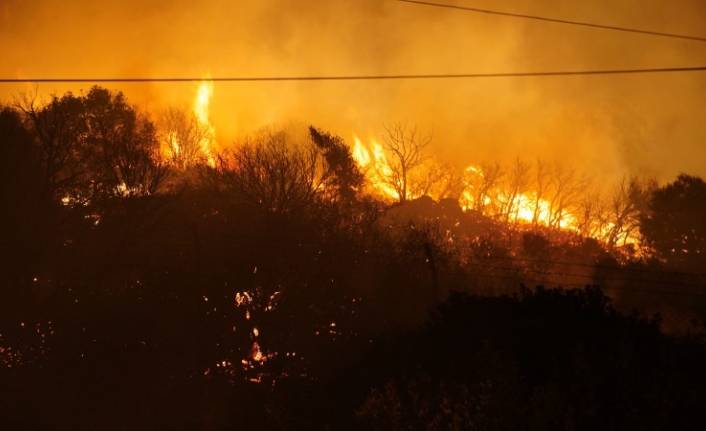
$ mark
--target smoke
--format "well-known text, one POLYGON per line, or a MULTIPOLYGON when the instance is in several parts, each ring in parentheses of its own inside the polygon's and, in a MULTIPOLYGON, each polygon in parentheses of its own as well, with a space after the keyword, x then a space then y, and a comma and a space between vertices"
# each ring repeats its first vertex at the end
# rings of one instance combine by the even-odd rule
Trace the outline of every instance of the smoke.
MULTIPOLYGON (((388 0, 323 0, 203 1, 37 1, 3 0, 0 4, 0 76, 14 77, 85 76, 204 76, 447 73, 656 67, 702 65, 706 58, 706 44, 408 5, 388 0)), ((460 164, 520 156, 530 161, 538 157, 569 163, 595 177, 611 179, 630 174, 651 175, 666 181, 681 171, 706 176, 706 74, 684 74, 459 80, 254 83, 216 83, 210 112, 220 143, 227 143, 244 134, 272 124, 311 123, 351 139, 355 132, 363 138, 381 135, 385 123, 405 122, 434 133, 433 148, 441 159, 460 164)), ((704 36, 706 5, 700 0, 683 0, 677 5, 666 0, 596 0, 589 2, 565 2, 558 0, 516 0, 504 2, 480 1, 462 2, 475 6, 704 36)), ((189 106, 195 94, 196 84, 110 84, 110 88, 123 90, 132 102, 155 114, 169 106, 189 106)), ((41 85, 37 89, 40 95, 86 90, 90 85, 41 85)), ((0 86, 0 100, 8 101, 33 86, 0 86)))

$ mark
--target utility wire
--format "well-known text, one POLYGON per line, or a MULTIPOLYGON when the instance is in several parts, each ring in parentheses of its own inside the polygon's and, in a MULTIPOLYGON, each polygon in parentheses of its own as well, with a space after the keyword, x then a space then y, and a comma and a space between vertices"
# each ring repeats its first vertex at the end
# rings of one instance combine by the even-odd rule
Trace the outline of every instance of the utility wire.
POLYGON ((523 72, 480 73, 410 74, 374 75, 330 75, 308 76, 240 76, 205 78, 199 77, 145 77, 123 78, 118 77, 100 78, 91 77, 75 78, 0 78, 0 83, 112 83, 169 82, 173 83, 190 82, 276 82, 299 81, 354 81, 377 80, 403 80, 497 78, 532 77, 570 76, 591 75, 615 75, 700 72, 706 71, 706 66, 695 66, 693 67, 675 67, 632 69, 561 70, 557 71, 523 72))
POLYGON ((702 42, 706 42, 706 37, 695 36, 671 33, 624 27, 594 23, 562 19, 540 16, 508 12, 486 9, 450 4, 415 0, 394 0, 398 2, 431 7, 443 8, 478 13, 534 20, 539 21, 580 26, 608 30, 649 35, 654 36, 681 39, 702 42))

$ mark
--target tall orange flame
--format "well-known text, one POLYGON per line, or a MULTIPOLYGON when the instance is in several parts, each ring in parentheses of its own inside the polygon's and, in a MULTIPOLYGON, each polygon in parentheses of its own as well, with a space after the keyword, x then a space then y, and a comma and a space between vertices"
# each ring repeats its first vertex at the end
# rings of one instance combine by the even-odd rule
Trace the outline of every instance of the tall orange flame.
POLYGON ((193 111, 197 119, 199 125, 205 132, 200 144, 201 151, 209 166, 215 166, 215 159, 212 148, 215 138, 215 128, 210 124, 209 115, 210 100, 213 94, 213 83, 209 81, 202 81, 199 85, 194 103, 193 111))

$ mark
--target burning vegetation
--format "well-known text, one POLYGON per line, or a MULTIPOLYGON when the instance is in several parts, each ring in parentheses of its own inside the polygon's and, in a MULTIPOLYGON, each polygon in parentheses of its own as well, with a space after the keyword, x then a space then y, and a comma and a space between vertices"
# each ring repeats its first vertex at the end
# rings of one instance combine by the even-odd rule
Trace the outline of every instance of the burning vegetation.
MULTIPOLYGON (((653 183, 635 178, 625 179, 611 189, 601 192, 594 179, 578 173, 572 167, 537 159, 533 164, 519 158, 507 166, 492 162, 457 167, 442 163, 434 158, 430 151, 431 135, 425 135, 413 127, 397 124, 387 127, 383 139, 371 138, 366 142, 354 135, 350 145, 340 141, 365 180, 356 192, 368 194, 387 203, 401 203, 427 196, 437 201, 448 199, 456 200, 464 211, 471 211, 521 229, 538 227, 573 232, 584 237, 599 240, 609 248, 632 247, 629 253, 638 254, 645 252, 640 246, 637 217, 647 195, 655 187, 653 183)), ((213 91, 213 83, 204 80, 197 88, 192 110, 169 109, 164 115, 162 123, 163 143, 160 159, 178 170, 203 165, 216 169, 219 162, 233 168, 235 164, 246 165, 256 154, 244 154, 250 151, 247 138, 241 149, 216 151, 215 130, 209 119, 209 106, 213 91)), ((298 167, 310 171, 308 182, 312 192, 322 192, 324 183, 317 183, 317 154, 308 154, 309 166, 298 167)), ((287 143, 273 151, 288 153, 287 143)), ((283 133, 277 140, 286 139, 283 133)))
POLYGON ((69 93, 43 104, 30 101, 0 111, 4 201, 15 203, 3 213, 3 246, 8 249, 7 287, 0 302, 0 374, 18 396, 20 409, 0 411, 2 417, 27 417, 37 397, 48 412, 36 422, 76 424, 71 405, 78 397, 89 407, 75 417, 92 424, 130 397, 119 390, 100 399, 83 395, 107 387, 123 388, 155 409, 127 413, 113 428, 137 421, 155 427, 188 423, 227 423, 234 408, 246 427, 336 428, 350 422, 364 428, 417 429, 426 424, 484 423, 483 429, 516 429, 531 421, 540 429, 562 429, 568 420, 605 426, 595 412, 626 429, 679 416, 688 422, 699 414, 705 385, 699 367, 706 354, 702 343, 690 337, 703 332, 703 266, 706 253, 706 182, 684 174, 666 186, 644 179, 626 179, 602 194, 588 176, 566 166, 540 160, 448 165, 432 156, 432 137, 408 125, 390 125, 382 137, 347 140, 321 130, 265 130, 225 146, 208 117, 213 84, 199 84, 191 108, 167 110, 154 122, 119 93, 96 87, 81 96, 69 93), (615 413, 614 404, 601 396, 606 387, 592 385, 598 380, 626 403, 625 413, 615 413), (649 395, 661 391, 669 393, 666 404, 649 395), (636 308, 644 315, 625 315, 636 308), (647 419, 631 414, 637 408, 647 419))
POLYGON ((213 93, 213 83, 205 81, 199 85, 191 111, 187 110, 170 109, 164 115, 163 123, 164 133, 162 157, 175 167, 182 169, 195 164, 204 163, 214 168, 216 161, 213 148, 215 144, 215 128, 210 124, 209 113, 210 100, 213 93))

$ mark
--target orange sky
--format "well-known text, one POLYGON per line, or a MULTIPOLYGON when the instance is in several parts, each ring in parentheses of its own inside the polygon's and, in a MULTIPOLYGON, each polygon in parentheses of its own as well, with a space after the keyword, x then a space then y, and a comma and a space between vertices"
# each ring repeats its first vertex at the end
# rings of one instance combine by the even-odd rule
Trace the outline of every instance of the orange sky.
MULTIPOLYGON (((304 75, 341 74, 446 73, 694 66, 706 65, 706 44, 405 5, 389 0, 143 1, 0 1, 0 77, 304 75)), ((236 137, 269 125, 314 124, 350 139, 354 131, 363 137, 380 133, 384 123, 404 121, 434 132, 434 148, 441 158, 461 163, 520 157, 568 160, 599 178, 635 173, 667 179, 682 171, 706 176, 706 73, 685 74, 473 80, 368 82, 216 83, 212 103, 213 122, 221 142, 229 143, 236 137)), ((701 0, 599 0, 576 2, 548 0, 464 1, 459 4, 695 35, 706 36, 706 4, 701 0)), ((131 100, 156 115, 168 106, 191 104, 196 84, 112 84, 108 87, 123 90, 131 100)), ((21 92, 32 91, 32 86, 0 84, 0 99, 8 103, 21 92)), ((41 95, 86 89, 88 85, 42 85, 37 88, 41 95)))

